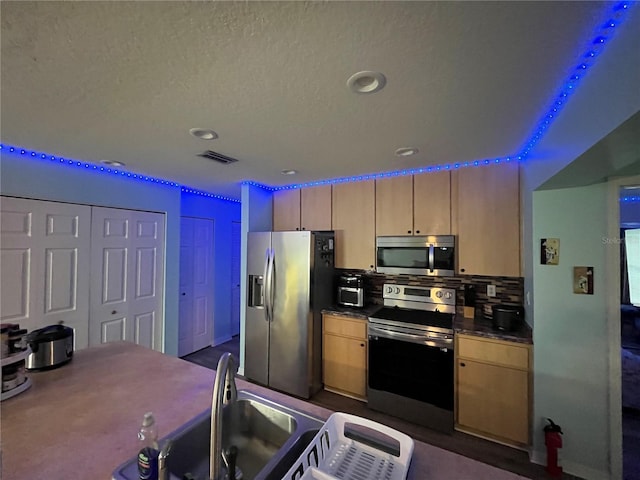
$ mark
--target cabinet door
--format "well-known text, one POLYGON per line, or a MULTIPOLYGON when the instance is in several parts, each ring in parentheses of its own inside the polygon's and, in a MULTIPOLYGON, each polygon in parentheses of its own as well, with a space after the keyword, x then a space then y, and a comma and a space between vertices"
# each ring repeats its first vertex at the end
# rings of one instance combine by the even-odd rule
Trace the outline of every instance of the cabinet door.
POLYGON ((454 208, 457 243, 459 272, 466 275, 520 276, 520 226, 519 175, 517 163, 512 163, 460 169, 452 173, 453 197, 456 203, 454 208))
POLYGON ((457 423, 462 426, 470 428, 481 433, 485 433, 521 444, 528 444, 528 372, 521 370, 477 362, 465 359, 457 359, 457 423))
POLYGON ((436 172, 416 175, 413 178, 413 221, 414 235, 446 235, 451 234, 451 180, 449 171, 436 172))
POLYGON ((273 231, 287 231, 300 229, 300 189, 295 189, 291 190, 274 191, 273 198, 273 231))
POLYGON ((366 392, 366 341, 330 334, 325 334, 323 338, 323 353, 324 383, 326 388, 333 389, 358 398, 365 398, 366 392))
POLYGON ((331 196, 332 192, 331 185, 320 186, 305 188, 301 190, 301 226, 302 230, 332 230, 332 200, 331 196))
POLYGON ((376 180, 376 189, 375 193, 376 203, 376 235, 410 235, 414 233, 413 226, 413 180, 411 175, 392 177, 376 180))
POLYGON ((375 188, 374 179, 360 182, 337 184, 333 185, 332 192, 332 223, 336 238, 336 251, 335 264, 336 268, 347 268, 368 270, 375 268, 375 188))

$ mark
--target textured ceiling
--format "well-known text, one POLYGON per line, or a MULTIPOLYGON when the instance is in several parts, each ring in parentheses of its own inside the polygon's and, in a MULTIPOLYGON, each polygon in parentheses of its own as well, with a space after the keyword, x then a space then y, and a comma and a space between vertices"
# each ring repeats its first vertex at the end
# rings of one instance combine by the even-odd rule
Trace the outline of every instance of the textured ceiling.
POLYGON ((4 143, 90 162, 106 159, 124 162, 130 171, 167 179, 201 190, 239 198, 241 180, 251 180, 273 186, 370 173, 518 154, 596 32, 611 2, 75 2, 1 2, 2 39, 1 52, 1 139, 4 143), (374 95, 360 95, 350 92, 345 81, 359 70, 381 71, 387 78, 387 87, 374 95), (208 148, 240 160, 236 164, 223 165, 195 156, 208 148), (207 142, 188 135, 192 127, 213 128, 220 137, 207 142), (395 157, 394 150, 407 146, 419 148, 418 155, 408 158, 395 157), (297 169, 296 177, 280 175, 282 169, 297 169))

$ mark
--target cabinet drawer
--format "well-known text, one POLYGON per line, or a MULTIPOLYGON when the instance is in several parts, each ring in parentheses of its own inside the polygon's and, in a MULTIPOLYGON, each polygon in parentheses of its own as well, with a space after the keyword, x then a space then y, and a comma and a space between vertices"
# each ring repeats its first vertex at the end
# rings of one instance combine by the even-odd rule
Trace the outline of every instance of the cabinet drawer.
POLYGON ((323 324, 324 332, 366 340, 367 336, 367 325, 366 320, 357 319, 339 316, 327 315, 323 315, 323 324))
POLYGON ((465 336, 458 336, 458 342, 457 355, 460 357, 527 370, 530 367, 529 362, 529 346, 496 340, 488 340, 472 338, 465 336))

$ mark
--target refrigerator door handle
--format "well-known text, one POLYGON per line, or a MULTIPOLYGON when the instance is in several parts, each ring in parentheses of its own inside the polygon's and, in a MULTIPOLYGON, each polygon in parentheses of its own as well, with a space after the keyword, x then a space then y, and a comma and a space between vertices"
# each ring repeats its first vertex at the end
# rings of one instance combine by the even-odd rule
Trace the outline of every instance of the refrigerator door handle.
POLYGON ((275 292, 274 288, 275 278, 275 252, 272 248, 270 251, 270 258, 271 258, 270 262, 269 283, 269 304, 270 316, 269 321, 273 323, 274 317, 274 302, 275 298, 274 292, 275 292))
POLYGON ((269 283, 269 275, 270 253, 270 249, 266 249, 265 254, 265 259, 263 281, 263 299, 265 320, 269 322, 269 290, 270 292, 269 283))

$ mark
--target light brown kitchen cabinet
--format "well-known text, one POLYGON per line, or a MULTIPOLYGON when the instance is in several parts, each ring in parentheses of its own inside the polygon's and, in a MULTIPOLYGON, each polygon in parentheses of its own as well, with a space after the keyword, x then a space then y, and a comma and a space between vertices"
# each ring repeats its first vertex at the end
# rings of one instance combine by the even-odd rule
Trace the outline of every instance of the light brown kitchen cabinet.
POLYGON ((523 447, 529 444, 531 373, 531 345, 459 334, 456 339, 456 429, 511 445, 523 447))
POLYGON ((520 216, 519 171, 518 164, 514 162, 475 167, 462 168, 452 172, 452 200, 453 232, 457 237, 458 270, 460 274, 516 277, 520 275, 520 216))
POLYGON ((323 314, 323 380, 325 390, 362 400, 366 400, 367 330, 367 320, 343 316, 323 314))
POLYGON ((335 232, 335 268, 343 268, 369 270, 375 268, 375 184, 373 179, 364 181, 334 184, 332 190, 332 228, 335 232))
POLYGON ((451 207, 450 198, 450 172, 446 171, 428 173, 385 178, 376 180, 376 235, 442 235, 451 233, 450 214, 451 207))
POLYGON ((332 189, 331 185, 322 185, 320 186, 309 187, 301 189, 301 230, 332 230, 332 189))
POLYGON ((300 230, 300 222, 301 212, 300 208, 301 204, 300 200, 301 196, 300 189, 293 189, 289 190, 282 190, 273 192, 273 231, 279 231, 300 230))
POLYGON ((308 230, 331 230, 331 184, 300 189, 284 190, 273 192, 273 231, 308 230))

